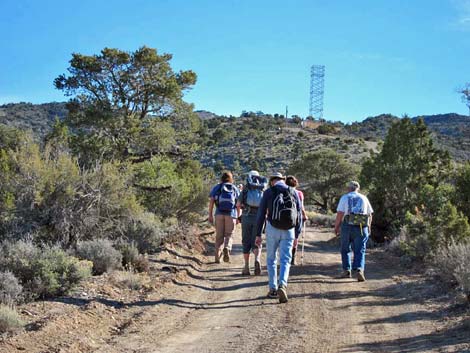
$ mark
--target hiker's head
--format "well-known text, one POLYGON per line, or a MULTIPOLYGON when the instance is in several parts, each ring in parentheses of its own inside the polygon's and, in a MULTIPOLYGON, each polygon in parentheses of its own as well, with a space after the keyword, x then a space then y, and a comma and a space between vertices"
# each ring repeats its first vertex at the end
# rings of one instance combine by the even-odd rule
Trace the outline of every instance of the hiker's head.
POLYGON ((229 171, 223 171, 221 177, 221 182, 224 183, 233 183, 233 174, 229 171))
POLYGON ((269 182, 271 186, 275 185, 278 181, 287 179, 281 174, 283 173, 278 172, 274 173, 270 176, 269 182))
POLYGON ((294 187, 294 188, 298 186, 298 181, 295 176, 290 175, 286 177, 286 184, 289 186, 294 187))
POLYGON ((356 181, 350 181, 348 184, 348 191, 352 192, 357 191, 359 191, 360 187, 360 184, 356 181))

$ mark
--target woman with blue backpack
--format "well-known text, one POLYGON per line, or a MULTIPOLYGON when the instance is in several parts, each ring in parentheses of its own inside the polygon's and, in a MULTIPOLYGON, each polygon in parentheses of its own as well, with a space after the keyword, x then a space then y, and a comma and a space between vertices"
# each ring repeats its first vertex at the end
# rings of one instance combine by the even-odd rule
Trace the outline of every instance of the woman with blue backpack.
POLYGON ((215 215, 216 238, 215 243, 215 262, 220 264, 221 250, 223 245, 223 258, 224 262, 229 262, 232 245, 232 238, 234 230, 239 218, 241 210, 237 205, 237 200, 239 199, 240 193, 239 189, 233 184, 233 174, 229 171, 224 171, 221 176, 220 183, 213 187, 210 193, 209 212, 209 223, 214 224, 214 205, 216 206, 215 215))
POLYGON ((242 226, 242 241, 244 261, 245 265, 242 271, 242 275, 250 276, 250 269, 249 262, 250 254, 252 251, 255 257, 254 268, 254 275, 261 275, 261 265, 260 261, 261 251, 261 246, 256 246, 257 220, 257 213, 260 205, 264 190, 266 189, 268 182, 267 178, 260 176, 258 171, 253 170, 248 173, 246 184, 243 188, 240 199, 238 201, 238 205, 243 211, 241 220, 242 226))

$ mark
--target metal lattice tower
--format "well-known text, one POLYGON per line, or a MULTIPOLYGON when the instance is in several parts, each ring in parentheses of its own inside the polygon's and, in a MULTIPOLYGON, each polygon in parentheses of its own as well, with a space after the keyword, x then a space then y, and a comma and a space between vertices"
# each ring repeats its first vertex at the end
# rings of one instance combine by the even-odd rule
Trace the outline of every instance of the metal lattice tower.
POLYGON ((317 119, 323 118, 323 107, 324 89, 325 65, 311 65, 311 77, 310 94, 310 98, 309 115, 317 119))

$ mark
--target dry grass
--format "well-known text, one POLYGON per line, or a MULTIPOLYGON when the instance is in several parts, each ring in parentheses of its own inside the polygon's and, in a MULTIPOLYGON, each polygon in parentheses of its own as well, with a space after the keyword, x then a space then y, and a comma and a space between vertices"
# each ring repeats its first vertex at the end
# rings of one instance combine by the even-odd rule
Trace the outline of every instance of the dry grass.
POLYGON ((15 309, 9 306, 4 305, 0 305, 0 333, 12 332, 17 330, 23 327, 24 323, 19 316, 15 309))

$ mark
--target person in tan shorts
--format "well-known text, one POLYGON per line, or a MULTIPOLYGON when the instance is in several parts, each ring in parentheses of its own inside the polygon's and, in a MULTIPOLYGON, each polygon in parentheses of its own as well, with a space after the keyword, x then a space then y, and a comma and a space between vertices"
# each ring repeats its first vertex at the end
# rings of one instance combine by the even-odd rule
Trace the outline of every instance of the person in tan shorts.
POLYGON ((232 245, 232 238, 234 230, 241 212, 240 207, 237 207, 237 201, 240 195, 240 191, 233 183, 233 174, 229 171, 224 171, 221 176, 220 183, 214 186, 210 192, 209 209, 209 223, 214 224, 214 205, 216 206, 215 213, 216 241, 215 239, 215 262, 220 264, 221 250, 222 249, 224 262, 229 262, 232 245))

